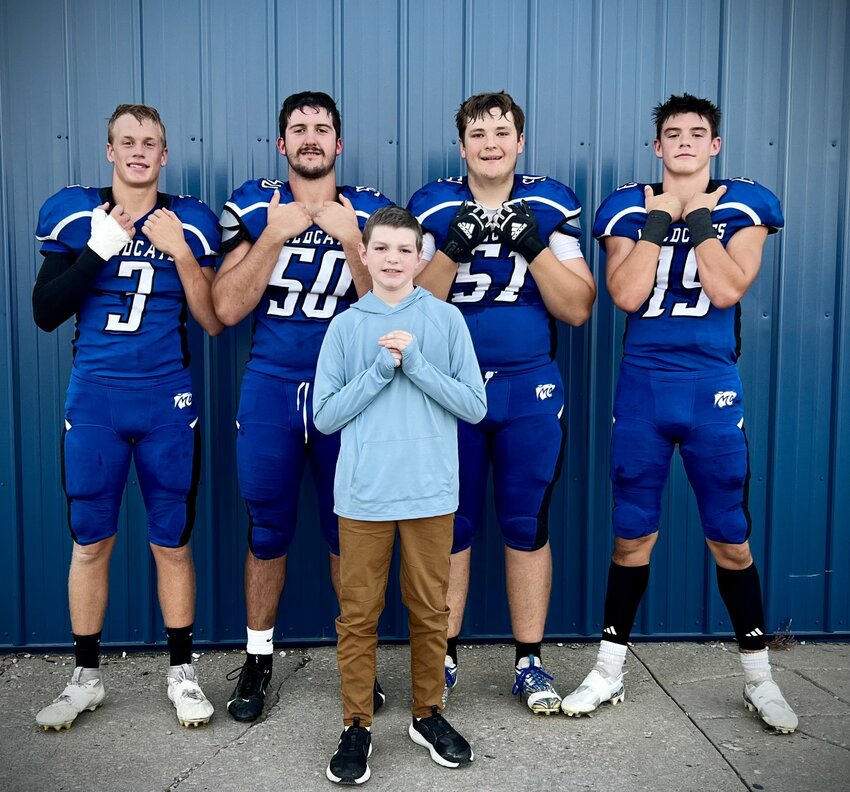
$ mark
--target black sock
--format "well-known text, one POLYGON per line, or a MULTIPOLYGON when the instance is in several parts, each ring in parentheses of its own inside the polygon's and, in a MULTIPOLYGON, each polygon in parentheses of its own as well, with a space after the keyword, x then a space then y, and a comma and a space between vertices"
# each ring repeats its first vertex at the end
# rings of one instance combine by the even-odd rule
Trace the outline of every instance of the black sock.
POLYGON ((457 664, 457 649, 458 639, 459 635, 454 637, 448 637, 447 642, 446 655, 450 657, 455 665, 457 664))
POLYGON ((731 570, 716 566, 718 587, 729 614, 738 644, 740 649, 756 651, 762 650, 766 647, 765 626, 760 578, 755 563, 742 570, 731 570))
POLYGON ((535 655, 537 658, 542 660, 541 655, 541 642, 529 643, 525 643, 515 640, 515 665, 518 665, 521 659, 526 658, 530 655, 535 655))
POLYGON ((99 656, 102 631, 98 631, 97 633, 89 635, 79 635, 72 633, 74 642, 75 656, 75 665, 79 667, 96 669, 99 668, 99 656))
POLYGON ((631 567, 619 565, 612 561, 609 568, 605 606, 602 639, 627 646, 640 602, 647 586, 649 578, 650 565, 631 567))
POLYGON ((255 654, 247 652, 246 663, 250 662, 255 664, 261 668, 271 667, 273 663, 273 653, 265 654, 255 654))
POLYGON ((170 627, 166 627, 167 641, 170 654, 170 666, 176 666, 192 663, 192 639, 193 623, 187 626, 178 628, 170 627))

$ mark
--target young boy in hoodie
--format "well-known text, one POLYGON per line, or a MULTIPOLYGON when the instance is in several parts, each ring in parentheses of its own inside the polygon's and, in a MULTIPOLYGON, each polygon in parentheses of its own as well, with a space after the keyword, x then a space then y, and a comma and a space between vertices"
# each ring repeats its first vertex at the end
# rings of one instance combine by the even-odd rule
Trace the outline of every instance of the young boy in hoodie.
POLYGON ((377 210, 366 223, 359 251, 373 281, 373 290, 331 321, 320 351, 314 387, 314 423, 325 434, 343 429, 334 486, 335 510, 340 519, 340 615, 337 624, 344 730, 325 774, 332 782, 360 784, 368 780, 378 621, 382 609, 396 531, 401 541, 401 590, 409 615, 413 706, 409 737, 429 750, 432 760, 452 769, 473 761, 471 746, 441 715, 444 680, 440 661, 445 654, 448 614, 446 603, 454 515, 458 502, 457 418, 476 424, 486 413, 485 390, 469 333, 459 310, 412 283, 421 261, 422 231, 418 221, 406 210, 393 206, 377 210))

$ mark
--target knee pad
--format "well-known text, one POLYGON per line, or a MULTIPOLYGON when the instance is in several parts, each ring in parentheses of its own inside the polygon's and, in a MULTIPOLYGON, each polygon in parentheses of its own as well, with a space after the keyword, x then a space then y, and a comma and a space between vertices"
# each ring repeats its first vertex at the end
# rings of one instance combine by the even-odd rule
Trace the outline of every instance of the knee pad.
POLYGON ((62 442, 62 475, 63 485, 69 505, 69 527, 74 541, 82 545, 91 544, 116 534, 121 500, 128 474, 131 451, 129 444, 120 439, 111 428, 90 425, 72 426, 66 421, 62 442))
POLYGON ((467 517, 463 516, 459 513, 455 513, 454 526, 453 542, 451 550, 452 555, 463 551, 471 547, 474 535, 474 525, 467 517))
POLYGON ((748 538, 751 526, 747 505, 747 495, 749 480, 749 461, 746 440, 743 430, 734 424, 713 424, 696 429, 682 448, 682 455, 688 477, 695 493, 705 536, 714 541, 739 545, 748 538))
POLYGON ((502 528, 505 544, 512 549, 524 552, 532 552, 544 547, 549 540, 548 519, 548 514, 543 514, 536 516, 513 516, 505 519, 502 528))
POLYGON ((194 525, 196 500, 201 467, 200 428, 196 418, 189 423, 162 426, 153 431, 135 446, 135 459, 141 489, 147 509, 149 542, 164 547, 181 547, 188 543, 194 525))

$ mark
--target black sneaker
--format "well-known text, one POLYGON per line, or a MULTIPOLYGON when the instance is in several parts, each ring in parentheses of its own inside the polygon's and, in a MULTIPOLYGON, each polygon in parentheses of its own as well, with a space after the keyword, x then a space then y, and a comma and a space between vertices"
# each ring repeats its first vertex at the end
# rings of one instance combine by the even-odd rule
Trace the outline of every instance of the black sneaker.
POLYGON ((354 718, 353 723, 342 732, 337 749, 332 757, 326 770, 326 775, 329 780, 335 783, 348 784, 363 784, 370 778, 370 769, 367 761, 372 749, 370 730, 360 726, 360 718, 354 718))
POLYGON ((384 704, 386 699, 386 696, 377 679, 376 679, 374 684, 373 695, 373 714, 377 712, 384 704))
POLYGON ((448 722, 439 712, 437 706, 432 706, 432 716, 419 719, 414 718, 409 728, 409 736, 416 743, 429 749, 432 760, 445 767, 455 768, 472 762, 474 757, 473 752, 469 744, 448 722))
POLYGON ((272 665, 271 656, 248 654, 245 664, 240 668, 235 669, 228 673, 226 678, 231 681, 238 673, 238 680, 227 704, 227 711, 236 721, 251 722, 257 719, 263 710, 265 693, 272 676, 272 665))

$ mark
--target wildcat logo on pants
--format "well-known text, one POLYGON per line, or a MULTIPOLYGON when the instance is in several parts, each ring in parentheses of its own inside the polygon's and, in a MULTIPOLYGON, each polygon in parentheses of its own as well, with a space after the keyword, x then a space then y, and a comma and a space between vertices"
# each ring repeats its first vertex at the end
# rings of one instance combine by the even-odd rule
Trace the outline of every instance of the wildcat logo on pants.
POLYGON ((732 405, 737 397, 737 393, 733 391, 720 391, 714 394, 714 407, 723 408, 732 405))
POLYGON ((192 394, 193 393, 189 392, 174 394, 174 406, 182 410, 184 408, 192 405, 192 394))

